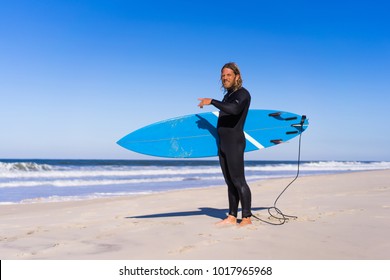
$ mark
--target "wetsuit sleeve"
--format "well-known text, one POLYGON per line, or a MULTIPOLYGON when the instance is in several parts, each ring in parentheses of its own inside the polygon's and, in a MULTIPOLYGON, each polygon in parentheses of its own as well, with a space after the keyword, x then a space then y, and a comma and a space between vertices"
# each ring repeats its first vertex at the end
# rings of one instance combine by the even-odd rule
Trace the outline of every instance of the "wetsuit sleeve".
POLYGON ((242 93, 231 103, 227 102, 223 102, 213 99, 212 98, 211 104, 213 105, 220 110, 225 112, 226 113, 234 115, 240 114, 247 105, 249 101, 249 100, 247 95, 242 93))

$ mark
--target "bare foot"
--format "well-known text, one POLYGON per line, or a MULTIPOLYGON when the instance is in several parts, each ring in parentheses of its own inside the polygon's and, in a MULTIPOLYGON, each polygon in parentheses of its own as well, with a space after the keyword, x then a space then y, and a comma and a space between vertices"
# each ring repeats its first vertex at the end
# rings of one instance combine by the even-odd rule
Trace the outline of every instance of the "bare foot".
POLYGON ((246 218, 242 218, 242 220, 239 225, 239 227, 241 227, 252 224, 250 217, 246 218))
POLYGON ((217 226, 230 225, 236 225, 237 223, 237 218, 233 216, 229 215, 228 216, 228 217, 221 221, 216 223, 217 226))

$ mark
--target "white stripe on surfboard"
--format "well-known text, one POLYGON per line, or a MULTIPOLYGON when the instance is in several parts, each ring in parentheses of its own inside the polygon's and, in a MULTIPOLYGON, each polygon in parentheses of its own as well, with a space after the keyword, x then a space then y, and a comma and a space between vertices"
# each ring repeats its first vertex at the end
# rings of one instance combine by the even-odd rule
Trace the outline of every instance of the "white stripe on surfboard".
POLYGON ((245 138, 251 143, 259 149, 263 149, 265 147, 261 144, 251 136, 249 134, 244 131, 245 138))
MULTIPOLYGON (((265 147, 261 144, 251 136, 247 133, 244 131, 245 138, 256 147, 259 149, 263 149, 265 147)), ((219 112, 217 111, 213 112, 212 112, 215 116, 219 117, 219 112)))

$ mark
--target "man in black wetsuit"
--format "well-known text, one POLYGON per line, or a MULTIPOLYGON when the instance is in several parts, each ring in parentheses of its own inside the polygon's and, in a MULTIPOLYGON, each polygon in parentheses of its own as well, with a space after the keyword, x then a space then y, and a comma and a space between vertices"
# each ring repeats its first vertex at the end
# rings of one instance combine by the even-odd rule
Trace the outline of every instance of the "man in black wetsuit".
POLYGON ((248 91, 242 87, 242 80, 239 68, 235 63, 226 63, 221 70, 221 79, 222 85, 225 90, 225 95, 222 101, 209 98, 199 98, 200 102, 198 106, 202 109, 204 105, 213 105, 220 110, 217 127, 219 138, 219 160, 224 177, 228 187, 229 213, 228 217, 217 224, 220 225, 237 223, 237 215, 239 202, 241 201, 242 211, 242 219, 240 226, 251 224, 251 192, 245 178, 244 169, 244 152, 246 143, 243 129, 250 104, 251 97, 248 91))

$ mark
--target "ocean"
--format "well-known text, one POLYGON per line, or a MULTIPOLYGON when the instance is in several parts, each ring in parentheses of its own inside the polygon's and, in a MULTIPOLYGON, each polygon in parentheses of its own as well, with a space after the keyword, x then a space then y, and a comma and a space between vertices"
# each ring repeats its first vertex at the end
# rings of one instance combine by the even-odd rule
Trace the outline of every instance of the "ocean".
MULTIPOLYGON (((76 200, 142 194, 189 188, 200 188, 223 185, 224 182, 218 161, 214 160, 52 160, 0 159, 0 204, 50 202, 76 200)), ((300 176, 369 170, 390 169, 390 162, 384 161, 303 161, 300 165, 300 176)), ((297 161, 245 161, 245 167, 246 177, 249 184, 254 181, 272 178, 295 177, 297 170, 297 161)))

